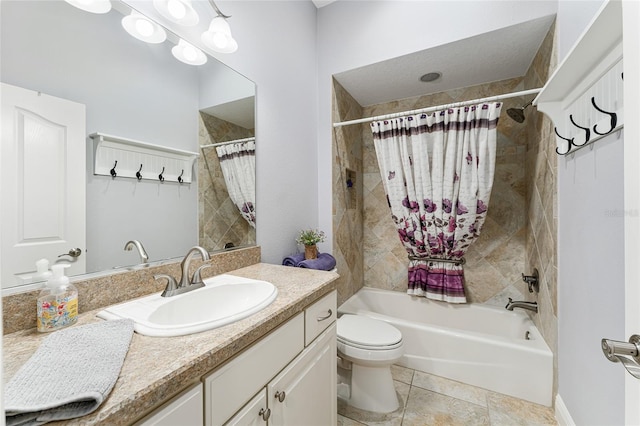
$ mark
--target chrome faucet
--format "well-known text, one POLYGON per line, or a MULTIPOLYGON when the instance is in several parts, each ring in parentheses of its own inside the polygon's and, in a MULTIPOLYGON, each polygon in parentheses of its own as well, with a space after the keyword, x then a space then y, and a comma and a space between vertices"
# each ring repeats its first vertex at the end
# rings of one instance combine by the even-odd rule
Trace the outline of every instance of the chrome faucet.
POLYGON ((210 255, 205 249, 199 246, 193 246, 187 253, 181 264, 182 275, 178 284, 173 276, 165 274, 154 275, 154 279, 167 279, 167 285, 161 296, 164 297, 169 297, 188 292, 205 286, 200 275, 202 270, 211 266, 210 264, 203 264, 195 271, 191 279, 189 279, 189 269, 192 256, 197 252, 199 252, 203 260, 206 261, 210 260, 210 255))
POLYGON ((505 308, 510 311, 513 311, 514 308, 520 308, 529 310, 537 313, 538 311, 538 307, 537 302, 521 301, 513 301, 512 298, 509 298, 509 301, 505 308))
POLYGON ((147 263, 149 259, 149 257, 143 246, 141 242, 137 240, 129 240, 125 245, 123 250, 130 251, 135 247, 137 250, 139 254, 141 261, 141 263, 147 263))

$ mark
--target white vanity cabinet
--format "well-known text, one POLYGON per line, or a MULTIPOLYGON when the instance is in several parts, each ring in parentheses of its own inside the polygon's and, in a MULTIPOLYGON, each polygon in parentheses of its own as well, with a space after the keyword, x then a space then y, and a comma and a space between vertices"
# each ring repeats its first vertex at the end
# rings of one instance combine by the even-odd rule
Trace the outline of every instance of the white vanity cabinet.
POLYGON ((198 383, 172 399, 143 419, 135 424, 135 426, 173 426, 177 425, 188 426, 195 426, 203 424, 203 395, 202 384, 198 383))
POLYGON ((337 424, 336 370, 336 292, 333 291, 281 326, 205 378, 204 385, 205 426, 231 425, 326 425, 337 424))

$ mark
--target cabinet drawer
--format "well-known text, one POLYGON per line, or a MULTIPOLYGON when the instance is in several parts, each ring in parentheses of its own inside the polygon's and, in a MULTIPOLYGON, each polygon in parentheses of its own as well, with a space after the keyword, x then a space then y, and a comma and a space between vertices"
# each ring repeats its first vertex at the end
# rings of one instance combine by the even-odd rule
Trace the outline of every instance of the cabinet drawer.
POLYGON ((257 390, 263 387, 299 353, 304 349, 304 314, 300 313, 296 316, 204 379, 205 389, 205 419, 206 425, 213 426, 221 425, 227 420, 255 395, 257 390))
POLYGON ((337 302, 336 290, 334 290, 310 306, 305 311, 305 346, 309 345, 314 339, 336 320, 337 302))

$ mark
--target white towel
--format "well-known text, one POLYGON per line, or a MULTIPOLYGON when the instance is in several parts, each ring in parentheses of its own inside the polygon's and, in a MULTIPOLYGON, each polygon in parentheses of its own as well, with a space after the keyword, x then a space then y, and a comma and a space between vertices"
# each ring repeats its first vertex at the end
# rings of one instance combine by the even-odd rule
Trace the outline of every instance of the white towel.
POLYGON ((96 410, 108 396, 116 382, 129 347, 133 332, 133 320, 106 321, 73 327, 54 332, 45 338, 39 348, 11 379, 5 389, 6 425, 39 425, 52 421, 69 419, 84 416, 96 410))

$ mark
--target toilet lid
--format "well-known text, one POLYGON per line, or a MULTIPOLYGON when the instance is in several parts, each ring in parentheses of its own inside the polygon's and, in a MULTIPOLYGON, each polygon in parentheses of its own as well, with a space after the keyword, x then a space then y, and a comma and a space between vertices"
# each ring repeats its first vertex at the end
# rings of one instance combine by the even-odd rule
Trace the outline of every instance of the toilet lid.
POLYGON ((391 325, 385 322, 364 316, 357 315, 345 314, 340 317, 337 322, 337 335, 339 340, 360 346, 375 347, 385 347, 397 345, 402 339, 402 335, 400 331, 391 325))

